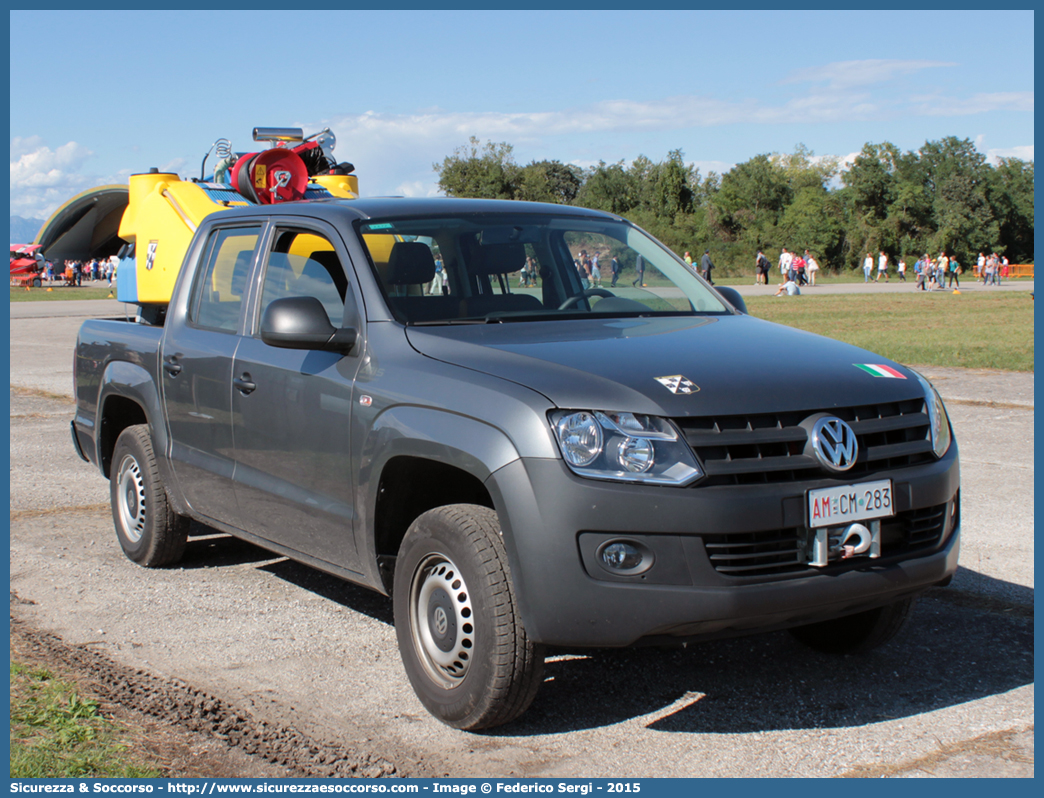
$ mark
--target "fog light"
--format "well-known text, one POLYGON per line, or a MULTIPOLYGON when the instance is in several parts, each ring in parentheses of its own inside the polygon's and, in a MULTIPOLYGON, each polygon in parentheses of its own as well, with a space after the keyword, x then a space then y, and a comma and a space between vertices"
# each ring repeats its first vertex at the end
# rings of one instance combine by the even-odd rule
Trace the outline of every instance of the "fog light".
POLYGON ((642 554, 637 547, 629 543, 617 541, 606 546, 600 551, 600 556, 604 564, 609 568, 620 571, 631 571, 641 566, 643 558, 642 554))

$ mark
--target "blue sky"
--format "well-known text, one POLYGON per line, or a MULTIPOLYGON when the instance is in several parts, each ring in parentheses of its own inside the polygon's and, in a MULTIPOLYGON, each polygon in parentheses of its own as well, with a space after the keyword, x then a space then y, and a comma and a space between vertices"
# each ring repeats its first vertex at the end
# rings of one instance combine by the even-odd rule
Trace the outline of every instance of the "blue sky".
POLYGON ((519 164, 546 158, 585 166, 646 156, 657 162, 677 147, 705 173, 727 169, 760 153, 791 152, 801 142, 820 156, 852 157, 866 143, 890 141, 906 151, 949 135, 972 139, 987 156, 1033 159, 1033 13, 1029 11, 744 11, 532 11, 86 12, 11 12, 11 214, 43 218, 77 192, 97 185, 125 182, 128 175, 155 166, 192 177, 213 140, 224 136, 240 153, 262 149, 250 139, 253 126, 301 126, 307 134, 329 126, 338 138, 336 157, 355 164, 363 195, 437 194, 434 165, 473 137, 512 144, 519 164))

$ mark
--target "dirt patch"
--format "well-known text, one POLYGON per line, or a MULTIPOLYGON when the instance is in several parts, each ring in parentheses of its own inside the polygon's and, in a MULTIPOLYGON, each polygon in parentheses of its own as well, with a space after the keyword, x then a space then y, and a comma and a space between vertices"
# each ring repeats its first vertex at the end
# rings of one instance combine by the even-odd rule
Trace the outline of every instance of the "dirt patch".
POLYGON ((962 399, 958 398, 946 400, 948 404, 986 407, 1000 409, 1033 410, 1033 406, 1024 404, 980 400, 962 399))
POLYGON ((53 392, 38 388, 12 385, 10 389, 13 396, 19 397, 40 398, 52 400, 64 403, 68 403, 71 398, 70 396, 53 392))
MULTIPOLYGON (((142 751, 175 777, 197 777, 403 777, 408 775, 387 758, 373 752, 337 748, 315 740, 294 729, 259 720, 217 698, 183 683, 159 679, 151 674, 122 666, 100 653, 83 647, 68 645, 57 636, 32 627, 12 614, 10 621, 12 657, 27 663, 46 665, 103 702, 103 708, 136 736, 142 751)), ((11 606, 26 602, 11 592, 11 606)))
POLYGON ((65 507, 60 507, 14 511, 10 513, 9 517, 12 522, 18 520, 29 518, 36 518, 77 513, 89 513, 106 512, 110 511, 110 503, 86 505, 71 508, 65 507))
MULTIPOLYGON (((1024 775, 1032 777, 1032 766, 1034 762, 1033 749, 1021 743, 1019 730, 1012 729, 985 734, 972 739, 950 744, 940 744, 938 750, 927 755, 904 763, 860 766, 841 775, 842 777, 867 778, 895 777, 917 771, 933 776, 947 776, 960 775, 946 772, 947 765, 953 760, 963 757, 983 757, 1029 767, 1024 775)), ((1030 726, 1025 732, 1032 732, 1034 727, 1030 726)))
MULTIPOLYGON (((222 741, 203 734, 189 731, 99 697, 97 685, 89 676, 74 671, 52 659, 42 657, 43 652, 23 634, 11 636, 11 660, 27 666, 44 668, 61 681, 73 684, 80 696, 98 701, 99 710, 111 727, 120 744, 127 749, 128 755, 137 765, 157 770, 166 778, 277 778, 297 775, 287 768, 275 765, 232 748, 222 741)), ((12 681, 12 701, 16 685, 12 681)))

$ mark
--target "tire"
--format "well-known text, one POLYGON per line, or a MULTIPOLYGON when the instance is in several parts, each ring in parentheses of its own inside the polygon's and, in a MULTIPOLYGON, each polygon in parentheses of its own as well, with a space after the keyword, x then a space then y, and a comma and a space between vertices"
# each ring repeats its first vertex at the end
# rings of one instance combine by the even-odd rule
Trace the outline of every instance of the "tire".
POLYGON ((42 287, 42 280, 39 278, 34 278, 32 281, 32 286, 37 288, 42 287))
POLYGON ((530 641, 521 623, 497 516, 493 510, 475 505, 451 505, 426 512, 414 521, 402 542, 396 562, 393 595, 396 635, 403 664, 416 694, 431 714, 447 725, 464 730, 478 730, 511 722, 529 707, 543 679, 544 649, 530 641))
POLYGON ((908 598, 872 610, 791 629, 791 634, 800 642, 818 651, 835 654, 851 654, 867 652, 888 642, 898 633, 910 615, 914 602, 914 598, 908 598))
POLYGON ((160 477, 147 424, 127 427, 121 434, 115 445, 110 476, 110 500, 114 523, 120 545, 129 559, 145 567, 161 567, 179 562, 185 548, 190 519, 174 513, 160 477))

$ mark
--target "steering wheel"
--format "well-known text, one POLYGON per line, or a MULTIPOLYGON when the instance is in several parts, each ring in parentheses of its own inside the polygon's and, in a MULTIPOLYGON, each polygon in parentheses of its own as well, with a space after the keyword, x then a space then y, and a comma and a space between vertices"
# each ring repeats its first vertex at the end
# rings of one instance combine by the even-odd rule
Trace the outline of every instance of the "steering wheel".
POLYGON ((578 294, 568 298, 559 305, 558 310, 565 310, 577 304, 580 300, 596 296, 606 298, 615 297, 615 294, 605 289, 596 287, 587 289, 578 294))

